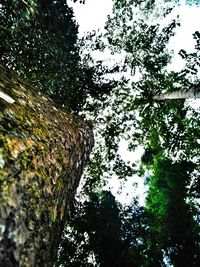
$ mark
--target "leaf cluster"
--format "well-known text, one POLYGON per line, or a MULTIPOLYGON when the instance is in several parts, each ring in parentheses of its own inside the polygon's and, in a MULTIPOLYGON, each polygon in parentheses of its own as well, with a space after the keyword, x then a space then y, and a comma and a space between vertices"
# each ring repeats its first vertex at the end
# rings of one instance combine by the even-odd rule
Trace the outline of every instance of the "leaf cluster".
POLYGON ((34 85, 48 95, 60 106, 76 112, 80 111, 86 105, 86 100, 89 96, 93 99, 100 98, 104 94, 109 93, 113 86, 110 82, 106 87, 101 81, 101 77, 104 73, 105 69, 100 71, 98 66, 91 66, 91 57, 82 61, 80 53, 81 48, 78 42, 78 26, 75 21, 72 10, 64 0, 56 1, 51 0, 7 1, 1 0, 0 17, 1 30, 0 34, 1 42, 1 60, 8 66, 16 71, 34 85))

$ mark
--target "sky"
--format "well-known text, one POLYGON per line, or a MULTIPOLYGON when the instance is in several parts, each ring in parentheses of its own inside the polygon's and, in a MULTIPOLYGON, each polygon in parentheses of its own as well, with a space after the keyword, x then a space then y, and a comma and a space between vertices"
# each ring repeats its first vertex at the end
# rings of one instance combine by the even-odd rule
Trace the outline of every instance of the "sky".
MULTIPOLYGON (((83 36, 85 32, 100 29, 100 31, 103 31, 105 23, 107 19, 107 15, 112 14, 112 0, 86 0, 86 4, 74 3, 70 0, 69 5, 73 7, 76 20, 79 25, 79 36, 83 36)), ((180 15, 181 27, 178 28, 176 36, 171 38, 169 45, 169 47, 175 51, 175 55, 180 49, 184 49, 191 52, 194 45, 194 41, 192 38, 192 33, 195 31, 200 29, 200 7, 190 6, 184 4, 177 8, 176 8, 172 14, 174 17, 177 12, 180 15)), ((174 63, 174 68, 179 68, 178 64, 174 63)), ((182 0, 183 4, 186 1, 182 0)))
POLYGON ((76 19, 79 25, 79 35, 82 36, 85 32, 99 29, 103 30, 105 22, 107 19, 107 15, 112 13, 112 0, 85 0, 86 4, 81 4, 77 2, 73 3, 72 1, 68 1, 68 5, 72 7, 73 7, 76 19))
MULTIPOLYGON (((190 6, 182 4, 180 7, 174 10, 172 16, 174 16, 178 13, 180 16, 181 27, 177 28, 175 36, 171 38, 168 48, 174 50, 174 59, 172 63, 169 68, 176 71, 180 70, 184 66, 184 62, 178 54, 179 49, 184 49, 189 52, 192 52, 194 45, 194 41, 192 35, 196 30, 200 30, 200 7, 190 6)), ((81 4, 76 2, 75 5, 72 1, 68 1, 69 6, 73 7, 76 20, 79 25, 79 37, 83 36, 85 32, 95 30, 99 30, 102 32, 104 29, 104 25, 107 19, 107 15, 112 14, 112 0, 86 0, 86 4, 81 4)), ((118 177, 113 177, 109 183, 109 187, 112 188, 112 192, 121 203, 128 204, 132 199, 133 195, 138 195, 140 204, 144 206, 144 197, 148 187, 145 187, 142 179, 135 175, 127 180, 127 181, 123 186, 121 183, 117 178, 118 177), (135 182, 138 184, 137 187, 133 186, 135 182), (124 187, 120 195, 121 187, 124 187)), ((129 152, 127 149, 127 142, 122 141, 120 148, 121 155, 124 160, 136 159, 134 160, 138 162, 143 152, 143 148, 139 147, 135 152, 129 152)), ((193 99, 193 105, 197 105, 197 103, 199 107, 199 102, 193 99)), ((186 1, 182 0, 183 3, 186 1)))
POLYGON ((184 5, 182 7, 178 8, 173 12, 175 13, 179 13, 180 17, 181 27, 177 28, 175 36, 171 38, 171 40, 169 43, 169 48, 173 49, 175 54, 173 65, 171 65, 172 68, 176 70, 180 70, 183 66, 183 62, 178 54, 179 49, 183 49, 188 52, 192 52, 194 47, 195 42, 193 38, 192 37, 192 32, 193 34, 196 30, 200 30, 200 7, 191 6, 191 7, 184 5))

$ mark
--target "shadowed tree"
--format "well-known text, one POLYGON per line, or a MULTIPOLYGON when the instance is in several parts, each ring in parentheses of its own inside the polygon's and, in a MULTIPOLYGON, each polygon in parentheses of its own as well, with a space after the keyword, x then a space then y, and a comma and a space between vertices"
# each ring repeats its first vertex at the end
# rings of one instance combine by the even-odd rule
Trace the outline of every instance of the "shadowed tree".
POLYGON ((115 266, 124 266, 128 267, 141 266, 145 261, 145 250, 144 252, 146 232, 145 230, 146 224, 146 220, 144 210, 138 206, 137 200, 128 207, 124 207, 114 199, 116 198, 108 191, 100 191, 97 193, 90 193, 89 200, 85 200, 83 203, 77 202, 75 206, 75 210, 71 212, 70 216, 61 241, 57 266, 100 266, 104 267, 115 266))

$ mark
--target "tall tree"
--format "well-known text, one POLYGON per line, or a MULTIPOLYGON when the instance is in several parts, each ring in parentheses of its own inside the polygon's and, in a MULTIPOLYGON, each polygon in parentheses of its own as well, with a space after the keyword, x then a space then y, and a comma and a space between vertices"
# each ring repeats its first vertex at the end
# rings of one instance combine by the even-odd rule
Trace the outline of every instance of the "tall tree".
MULTIPOLYGON (((189 57, 186 52, 180 52, 190 66, 181 73, 169 72, 165 69, 171 58, 166 46, 176 27, 179 23, 174 19, 168 26, 159 27, 159 18, 165 18, 172 8, 167 5, 164 9, 156 4, 156 0, 140 1, 134 0, 114 1, 114 15, 108 19, 106 28, 108 41, 114 52, 127 52, 123 66, 114 66, 121 71, 130 70, 132 76, 137 75, 130 88, 123 83, 110 93, 112 86, 110 82, 106 84, 96 84, 101 73, 90 68, 86 62, 80 60, 79 49, 76 43, 77 35, 77 27, 74 22, 72 12, 67 6, 65 1, 39 1, 35 2, 31 1, 22 4, 22 8, 14 12, 14 7, 18 6, 17 1, 12 2, 10 9, 7 1, 2 1, 1 7, 1 19, 3 27, 2 36, 10 35, 6 42, 2 42, 2 59, 8 66, 13 68, 40 87, 59 104, 76 112, 83 110, 86 115, 94 108, 93 99, 104 111, 95 115, 101 137, 97 141, 98 147, 94 152, 87 181, 87 192, 98 188, 100 180, 113 173, 122 178, 133 175, 135 168, 129 163, 125 164, 118 153, 119 143, 122 137, 129 139, 129 148, 133 150, 138 144, 143 144, 148 151, 147 156, 154 160, 154 155, 161 151, 170 158, 167 168, 179 169, 179 165, 175 165, 172 160, 193 159, 198 155, 197 147, 198 143, 198 114, 184 104, 184 100, 159 102, 154 100, 153 96, 183 88, 188 88, 198 84, 198 80, 194 80, 187 77, 196 72, 192 61, 196 56, 189 57), (85 109, 85 102, 92 104, 85 109), (10 18, 7 26, 6 17, 10 18)), ((151 204, 160 199, 164 208, 163 218, 167 218, 168 209, 166 208, 163 190, 152 177, 152 184, 155 183, 158 189, 156 201, 154 195, 149 193, 149 225, 142 216, 131 216, 126 220, 128 212, 123 214, 124 220, 119 217, 119 207, 110 193, 105 192, 101 195, 95 194, 90 196, 90 201, 86 202, 87 217, 83 214, 73 214, 72 225, 73 233, 66 232, 69 239, 63 241, 67 246, 69 258, 74 265, 93 266, 89 260, 95 253, 95 261, 104 266, 111 266, 110 258, 118 266, 161 266, 163 259, 162 248, 171 257, 171 261, 177 263, 182 252, 180 249, 171 253, 169 250, 177 246, 181 247, 180 239, 167 243, 166 236, 162 237, 162 243, 157 242, 155 227, 151 222, 158 223, 156 209, 151 209, 151 204), (150 230, 145 241, 142 233, 150 230), (137 227, 130 228, 134 223, 139 226, 140 232, 137 227), (112 256, 108 257, 108 250, 112 256), (107 223, 111 228, 106 228, 107 223), (113 256, 120 255, 117 259, 113 256)), ((190 231, 196 239, 196 233, 192 224, 191 213, 187 214, 189 206, 179 197, 178 202, 183 209, 181 216, 190 218, 183 222, 184 230, 186 222, 190 223, 190 231)), ((173 222, 166 228, 171 239, 173 222)), ((194 251, 193 246, 188 256, 193 260, 194 251)), ((173 184, 173 195, 176 190, 179 181, 173 184)), ((162 169, 166 172, 161 162, 158 169, 162 169)), ((161 183, 168 179, 164 174, 161 183)), ((183 185, 181 197, 185 196, 183 185)), ((100 70, 102 66, 100 61, 98 66, 100 70)), ((188 245, 191 240, 185 238, 188 245)), ((82 131, 79 138, 82 140, 82 131)))
POLYGON ((38 94, 38 90, 25 82, 11 71, 0 65, 0 81, 1 87, 16 102, 12 103, 7 103, 4 99, 0 99, 0 196, 0 266, 9 267, 26 266, 33 267, 49 267, 53 266, 56 256, 59 242, 67 215, 86 162, 93 145, 93 135, 91 126, 78 117, 70 114, 57 107, 46 95, 38 94))
MULTIPOLYGON (((163 91, 168 93, 186 88, 198 88, 199 80, 197 75, 199 64, 198 56, 199 46, 199 32, 194 34, 197 43, 195 52, 190 54, 180 50, 180 55, 186 60, 186 67, 179 73, 168 71, 166 67, 170 62, 170 55, 166 46, 175 29, 179 24, 176 19, 166 26, 161 26, 159 20, 166 17, 170 9, 165 9, 160 13, 155 7, 155 1, 114 1, 114 15, 109 18, 107 26, 107 36, 111 46, 114 46, 114 51, 124 51, 128 53, 125 63, 133 74, 132 90, 132 101, 130 102, 130 95, 126 95, 125 90, 121 90, 124 96, 124 110, 130 114, 134 111, 139 115, 134 117, 135 128, 133 132, 129 132, 129 148, 133 150, 138 143, 146 148, 145 160, 151 159, 152 168, 155 174, 151 177, 145 167, 143 175, 147 172, 150 187, 148 195, 147 210, 151 210, 149 217, 150 236, 147 242, 148 266, 162 266, 167 258, 175 266, 186 266, 190 264, 197 267, 199 250, 198 243, 198 225, 193 218, 197 215, 197 208, 186 203, 186 198, 191 201, 187 187, 192 181, 193 173, 190 177, 188 168, 190 161, 199 162, 198 137, 199 119, 199 113, 185 104, 183 100, 155 102, 156 95, 161 95, 163 91), (175 230, 179 227, 183 233, 183 243, 181 243, 181 234, 175 230), (177 223, 170 220, 172 212, 177 219, 177 223), (163 156, 159 160, 154 156, 163 151, 163 156), (188 254, 184 258, 183 254, 188 250, 188 254), (189 230, 184 235, 187 225, 189 230), (185 259, 186 264, 181 260, 185 259), (149 242, 152 246, 148 246, 149 242)), ((128 113, 125 118, 129 118, 128 113)))
POLYGON ((127 68, 132 74, 132 89, 123 88, 119 89, 118 94, 123 96, 123 101, 121 101, 121 110, 126 110, 126 118, 120 119, 126 132, 130 143, 129 147, 133 148, 139 143, 143 145, 148 145, 151 139, 158 143, 158 147, 162 147, 174 157, 183 147, 186 153, 185 157, 190 157, 189 150, 190 145, 197 147, 198 143, 192 145, 188 140, 189 131, 196 131, 198 122, 197 117, 199 116, 196 111, 186 105, 183 100, 160 102, 153 99, 164 92, 171 92, 183 89, 199 88, 198 70, 199 64, 198 58, 199 44, 199 33, 195 32, 194 37, 196 41, 195 53, 187 53, 183 50, 179 53, 185 60, 186 64, 183 70, 179 72, 170 71, 166 68, 170 62, 171 58, 170 54, 167 48, 167 44, 175 29, 179 24, 177 20, 173 20, 166 26, 160 25, 160 18, 165 19, 170 11, 167 5, 159 12, 154 1, 126 1, 114 1, 114 14, 109 19, 106 27, 107 31, 107 36, 111 46, 114 46, 113 51, 117 50, 126 52, 125 64, 127 68), (129 132, 130 122, 134 117, 134 133, 129 132), (191 129, 189 122, 193 120, 196 126, 191 129), (137 110, 138 116, 134 116, 134 110, 137 110), (146 4, 151 2, 150 7, 146 4), (148 137, 153 136, 153 139, 148 137), (175 140, 175 147, 173 144, 175 140))

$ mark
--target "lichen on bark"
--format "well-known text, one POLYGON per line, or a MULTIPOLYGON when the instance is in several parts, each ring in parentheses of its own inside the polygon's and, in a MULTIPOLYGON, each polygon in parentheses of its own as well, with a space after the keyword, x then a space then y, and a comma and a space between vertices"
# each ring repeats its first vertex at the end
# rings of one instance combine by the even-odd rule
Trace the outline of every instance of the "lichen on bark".
POLYGON ((91 125, 79 118, 55 106, 53 102, 14 73, 1 65, 0 66, 0 90, 8 95, 16 101, 12 104, 7 102, 3 99, 0 99, 0 209, 0 266, 21 267, 39 267, 43 266, 49 267, 53 265, 60 236, 62 232, 66 216, 80 179, 84 166, 87 161, 94 142, 91 125))

